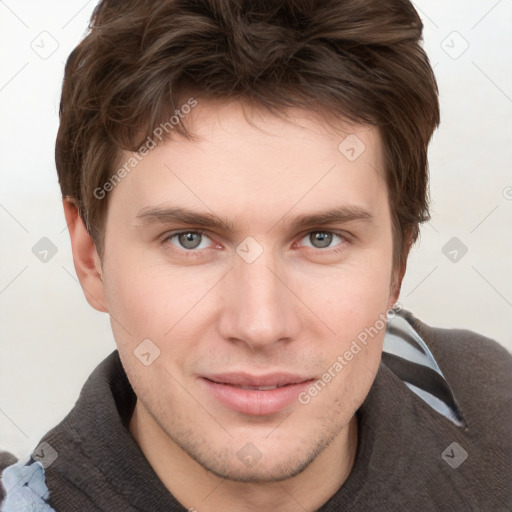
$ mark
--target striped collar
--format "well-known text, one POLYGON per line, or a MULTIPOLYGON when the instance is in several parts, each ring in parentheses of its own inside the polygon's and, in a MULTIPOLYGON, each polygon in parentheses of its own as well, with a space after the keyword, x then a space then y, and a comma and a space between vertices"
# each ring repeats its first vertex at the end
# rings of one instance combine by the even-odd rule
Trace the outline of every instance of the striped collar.
POLYGON ((391 371, 404 382, 407 387, 428 405, 460 428, 466 426, 463 416, 457 405, 454 395, 446 379, 429 348, 418 333, 406 318, 406 313, 400 311, 388 319, 383 349, 382 360, 391 371))

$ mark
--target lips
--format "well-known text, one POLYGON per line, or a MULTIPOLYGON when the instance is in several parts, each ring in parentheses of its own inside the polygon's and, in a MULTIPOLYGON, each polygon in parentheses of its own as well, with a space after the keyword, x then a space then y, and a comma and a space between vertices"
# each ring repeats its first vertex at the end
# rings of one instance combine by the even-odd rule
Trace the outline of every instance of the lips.
POLYGON ((239 387, 242 389, 247 389, 254 390, 265 391, 273 389, 277 389, 278 387, 282 387, 284 386, 279 386, 275 385, 277 386, 253 386, 255 387, 247 386, 236 386, 234 387, 239 387))
POLYGON ((311 379, 311 377, 306 377, 285 373, 276 373, 259 376, 256 376, 241 372, 236 373, 230 373, 206 375, 203 377, 215 382, 223 384, 227 384, 239 387, 257 388, 260 387, 281 387, 286 385, 297 384, 311 379))
POLYGON ((224 406, 244 414, 259 416, 271 414, 278 412, 296 401, 298 394, 306 388, 314 379, 307 377, 283 373, 277 373, 260 376, 256 376, 244 373, 231 373, 204 376, 200 380, 212 396, 224 406))

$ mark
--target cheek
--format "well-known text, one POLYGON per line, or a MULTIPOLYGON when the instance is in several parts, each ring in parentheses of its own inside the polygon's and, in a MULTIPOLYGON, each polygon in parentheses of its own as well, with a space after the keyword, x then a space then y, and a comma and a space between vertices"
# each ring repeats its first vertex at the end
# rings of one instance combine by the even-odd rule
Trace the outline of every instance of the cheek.
POLYGON ((303 289, 308 302, 320 318, 325 319, 325 322, 335 334, 335 336, 345 339, 354 337, 363 329, 374 324, 381 314, 386 312, 388 305, 391 281, 391 270, 380 265, 373 268, 369 265, 363 265, 326 276, 320 281, 304 283, 303 289))
POLYGON ((112 318, 112 325, 117 342, 135 344, 146 338, 160 338, 171 327, 170 322, 172 318, 169 314, 169 307, 173 302, 168 295, 168 288, 162 275, 154 269, 149 268, 140 261, 135 261, 131 258, 118 253, 110 252, 115 257, 105 258, 104 288, 110 314, 112 318))
MULTIPOLYGON (((105 262, 105 276, 104 283, 114 337, 119 348, 126 354, 126 358, 134 352, 144 340, 150 339, 160 351, 158 361, 170 368, 180 365, 188 365, 193 345, 199 343, 204 335, 205 321, 208 325, 208 308, 214 294, 208 297, 208 292, 219 278, 216 274, 203 272, 187 272, 182 269, 178 270, 162 263, 144 262, 135 255, 124 255, 118 251, 116 256, 105 262)), ((140 370, 138 361, 135 361, 135 369, 140 370)))
POLYGON ((335 375, 329 385, 330 391, 324 394, 324 400, 336 401, 340 395, 346 396, 348 400, 354 400, 357 406, 369 388, 379 366, 386 326, 386 314, 388 303, 391 274, 391 259, 388 268, 378 264, 373 266, 369 265, 339 274, 323 294, 311 287, 310 294, 319 316, 330 329, 330 333, 321 345, 322 373, 327 371, 326 380, 331 379, 330 375, 335 375))

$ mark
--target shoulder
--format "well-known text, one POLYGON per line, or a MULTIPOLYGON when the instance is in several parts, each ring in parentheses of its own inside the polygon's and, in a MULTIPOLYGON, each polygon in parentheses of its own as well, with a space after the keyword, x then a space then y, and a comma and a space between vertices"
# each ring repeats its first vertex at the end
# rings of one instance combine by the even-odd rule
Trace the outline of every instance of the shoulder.
MULTIPOLYGON (((1 473, 1 483, 0 500, 2 512, 31 512, 35 510, 42 512, 55 512, 48 503, 49 493, 48 489, 45 483, 45 474, 43 464, 29 457, 20 460, 0 469, 1 473)), ((7 452, 2 452, 1 456, 3 461, 8 459, 11 461, 16 458, 7 452)))
POLYGON ((3 469, 17 462, 17 458, 11 453, 6 451, 0 451, 0 474, 3 470, 3 469))
POLYGON ((430 326, 421 321, 409 312, 404 312, 404 316, 424 341, 431 351, 439 367, 453 391, 466 405, 478 402, 479 406, 489 412, 498 411, 511 402, 512 382, 512 354, 503 345, 492 339, 472 331, 458 328, 450 329, 430 326))
POLYGON ((421 401, 413 400, 407 403, 413 404, 411 420, 413 439, 407 446, 410 464, 422 460, 422 479, 426 489, 436 488, 436 495, 426 494, 420 499, 421 489, 415 488, 411 499, 426 503, 443 495, 450 499, 464 500, 459 503, 466 510, 511 510, 512 494, 509 476, 512 470, 512 438, 509 433, 512 420, 512 354, 497 341, 467 329, 434 327, 426 324, 407 311, 401 311, 390 327, 387 359, 392 370, 421 401))
MULTIPOLYGON (((3 470, 9 466, 13 465, 18 462, 18 459, 11 453, 7 451, 0 451, 0 477, 2 476, 3 470)), ((5 494, 5 490, 3 485, 1 485, 3 478, 0 478, 0 502, 1 504, 5 494)))
POLYGON ((512 369, 512 353, 497 341, 470 330, 458 328, 442 328, 428 325, 417 318, 411 312, 404 312, 404 316, 435 353, 437 359, 448 366, 459 367, 461 362, 481 373, 487 373, 491 368, 504 376, 509 376, 512 369))

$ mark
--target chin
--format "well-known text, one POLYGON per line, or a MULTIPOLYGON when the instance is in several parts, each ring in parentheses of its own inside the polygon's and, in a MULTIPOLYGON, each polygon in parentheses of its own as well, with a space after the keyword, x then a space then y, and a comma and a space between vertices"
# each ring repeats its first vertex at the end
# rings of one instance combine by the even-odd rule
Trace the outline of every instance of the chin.
POLYGON ((203 461, 197 460, 204 468, 220 478, 236 482, 251 483, 269 483, 283 481, 292 478, 305 470, 311 462, 311 460, 298 461, 296 460, 289 460, 285 462, 276 460, 272 461, 267 460, 264 464, 262 460, 257 462, 251 467, 244 467, 237 459, 235 464, 218 467, 218 465, 209 463, 209 461, 203 461))

